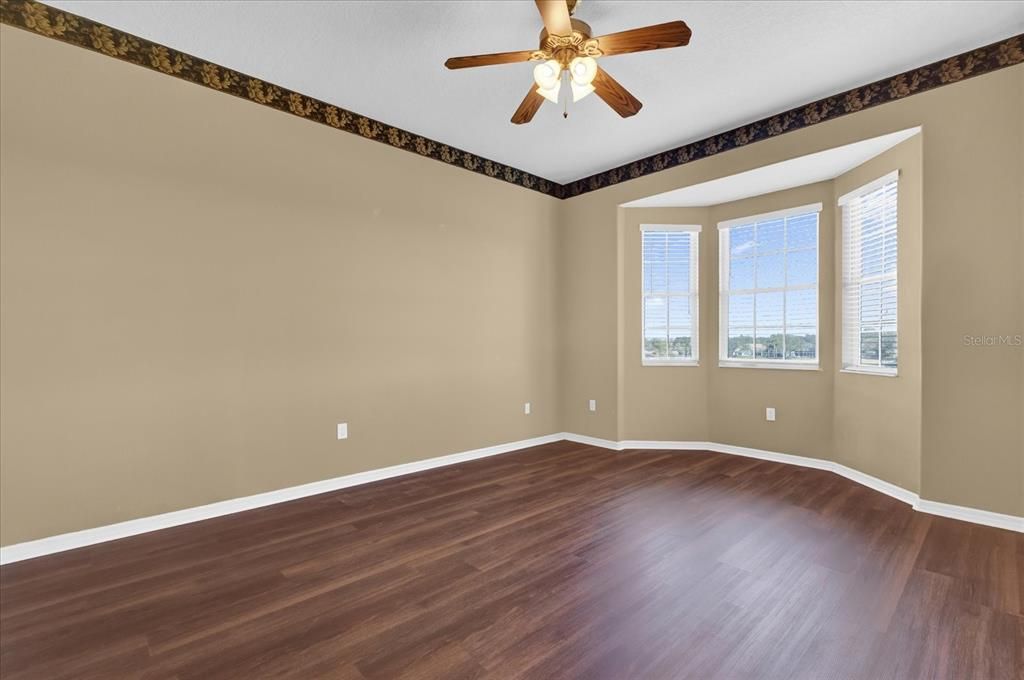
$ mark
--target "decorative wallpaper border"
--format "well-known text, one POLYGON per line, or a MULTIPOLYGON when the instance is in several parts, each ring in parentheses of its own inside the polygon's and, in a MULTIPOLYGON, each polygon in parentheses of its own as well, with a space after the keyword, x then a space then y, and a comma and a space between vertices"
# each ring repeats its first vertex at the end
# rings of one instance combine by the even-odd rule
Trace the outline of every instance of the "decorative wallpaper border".
POLYGON ((668 169, 746 145, 1017 64, 1024 63, 1024 33, 961 54, 813 102, 767 118, 574 181, 564 185, 387 124, 334 105, 270 83, 56 8, 31 0, 0 0, 0 22, 150 69, 338 129, 560 199, 569 198, 668 169))
POLYGON ((558 183, 510 166, 387 124, 348 110, 113 28, 95 21, 30 0, 0 0, 0 22, 112 57, 310 120, 442 162, 556 197, 562 198, 562 186, 558 183))
POLYGON ((1024 33, 1004 40, 819 100, 743 126, 562 185, 562 198, 570 198, 625 181, 645 176, 789 132, 797 130, 876 106, 1024 62, 1024 33))

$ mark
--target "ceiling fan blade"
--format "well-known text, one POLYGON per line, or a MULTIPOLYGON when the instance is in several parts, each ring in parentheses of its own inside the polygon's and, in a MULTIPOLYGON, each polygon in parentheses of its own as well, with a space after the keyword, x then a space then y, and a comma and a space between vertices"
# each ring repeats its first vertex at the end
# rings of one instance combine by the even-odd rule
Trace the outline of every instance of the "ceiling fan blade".
POLYGON ((599 67, 592 83, 598 96, 622 117, 629 117, 635 115, 644 105, 615 80, 604 70, 599 67))
POLYGON ((536 4, 541 15, 546 30, 549 35, 567 36, 572 35, 573 31, 568 6, 565 0, 535 0, 536 4))
POLYGON ((600 49, 607 56, 684 46, 689 43, 692 32, 684 21, 675 21, 606 35, 597 37, 600 49))
POLYGON ((536 92, 535 88, 532 87, 511 118, 511 122, 518 125, 530 122, 545 100, 545 98, 536 92))
POLYGON ((445 66, 449 69, 456 69, 483 66, 522 62, 529 61, 534 51, 530 50, 519 51, 455 57, 450 58, 445 62, 445 66))

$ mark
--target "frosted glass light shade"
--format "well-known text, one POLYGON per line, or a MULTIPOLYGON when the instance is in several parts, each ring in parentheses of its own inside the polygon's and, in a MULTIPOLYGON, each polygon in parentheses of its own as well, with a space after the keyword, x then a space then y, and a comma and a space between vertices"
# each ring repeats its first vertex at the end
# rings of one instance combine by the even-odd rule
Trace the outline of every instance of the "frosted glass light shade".
POLYGON ((596 76, 597 70, 597 61, 592 57, 575 57, 570 63, 569 70, 573 82, 583 86, 590 85, 596 76))
POLYGON ((548 90, 555 88, 559 82, 562 68, 560 64, 555 60, 548 60, 537 65, 534 69, 534 79, 539 89, 548 90))
POLYGON ((547 88, 539 87, 535 90, 539 94, 550 101, 557 104, 561 85, 560 80, 555 80, 553 87, 547 88))
POLYGON ((578 84, 573 78, 570 82, 574 104, 596 90, 592 84, 578 84))

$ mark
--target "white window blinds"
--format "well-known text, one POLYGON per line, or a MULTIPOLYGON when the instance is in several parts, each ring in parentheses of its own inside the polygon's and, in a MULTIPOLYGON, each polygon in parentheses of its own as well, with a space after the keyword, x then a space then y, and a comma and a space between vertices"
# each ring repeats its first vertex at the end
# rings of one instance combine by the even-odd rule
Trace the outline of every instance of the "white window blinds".
POLYGON ((896 374, 898 360, 898 334, 897 317, 898 231, 897 218, 898 172, 894 172, 839 198, 842 214, 842 283, 843 313, 842 336, 843 370, 896 374))
POLYGON ((720 365, 793 368, 815 368, 818 364, 818 221, 821 203, 720 223, 720 365))
POLYGON ((646 365, 668 365, 695 364, 698 359, 698 246, 699 226, 664 225, 642 225, 642 323, 643 340, 642 363, 646 365))

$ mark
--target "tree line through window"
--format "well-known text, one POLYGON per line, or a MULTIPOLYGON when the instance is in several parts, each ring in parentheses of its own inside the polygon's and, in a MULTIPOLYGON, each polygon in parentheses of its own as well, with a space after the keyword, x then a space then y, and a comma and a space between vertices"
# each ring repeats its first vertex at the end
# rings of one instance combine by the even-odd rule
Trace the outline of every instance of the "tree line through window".
POLYGON ((898 363, 897 305, 898 301, 898 240, 897 236, 898 172, 893 172, 840 198, 839 203, 842 211, 843 233, 842 257, 843 263, 842 313, 843 317, 842 354, 844 369, 890 374, 895 374, 898 363))
POLYGON ((720 357, 723 362, 748 363, 767 362, 818 363, 818 215, 821 208, 819 204, 782 212, 725 222, 720 225, 721 311, 723 345, 720 357))
POLYGON ((699 227, 652 225, 642 230, 643 348, 643 363, 691 363, 697 360, 698 348, 696 344, 698 317, 697 255, 699 227))
MULTIPOLYGON (((818 366, 819 359, 819 216, 821 203, 719 223, 720 364, 725 366, 762 365, 818 366)), ((894 374, 898 360, 897 299, 897 175, 896 171, 839 199, 843 215, 842 354, 844 368, 894 374)), ((698 264, 699 226, 643 225, 642 229, 643 364, 695 364, 698 357, 698 264)))

